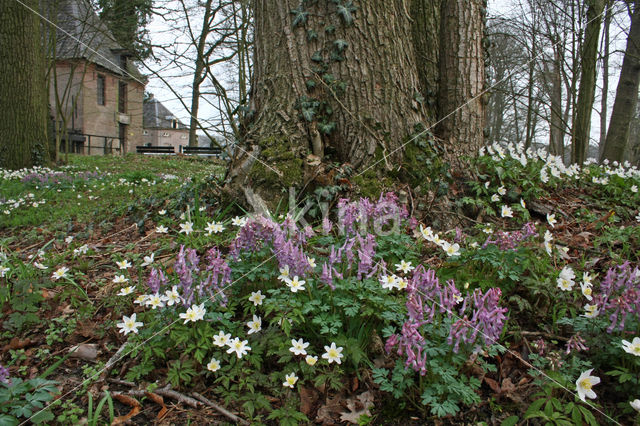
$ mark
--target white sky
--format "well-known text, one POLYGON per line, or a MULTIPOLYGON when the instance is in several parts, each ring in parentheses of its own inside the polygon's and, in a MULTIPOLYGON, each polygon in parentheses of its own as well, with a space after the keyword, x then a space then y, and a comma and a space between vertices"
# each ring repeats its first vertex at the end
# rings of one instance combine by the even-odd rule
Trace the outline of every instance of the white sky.
MULTIPOLYGON (((611 51, 613 52, 610 61, 609 99, 609 114, 613 104, 618 76, 618 70, 621 63, 626 41, 626 34, 621 34, 620 27, 628 24, 624 22, 614 22, 611 27, 613 45, 611 51)), ((149 75, 149 80, 146 88, 147 92, 151 92, 159 100, 175 115, 187 125, 189 121, 189 115, 176 96, 161 79, 149 75)), ((156 64, 149 61, 147 65, 162 75, 174 88, 183 102, 190 106, 190 92, 191 76, 181 77, 176 76, 180 71, 169 68, 162 64, 156 64)), ((515 0, 488 0, 488 11, 490 15, 508 17, 513 14, 522 13, 515 0)), ((167 26, 160 17, 155 16, 148 28, 153 42, 165 43, 174 36, 167 30, 167 26)), ((597 141, 599 137, 600 119, 600 87, 602 83, 601 73, 599 73, 591 129, 592 140, 597 141)), ((206 120, 217 116, 215 109, 204 101, 200 101, 199 120, 206 120)), ((189 73, 184 68, 181 73, 189 73)), ((143 69, 144 73, 149 74, 148 70, 143 69)), ((619 21, 625 19, 620 17, 619 21)))

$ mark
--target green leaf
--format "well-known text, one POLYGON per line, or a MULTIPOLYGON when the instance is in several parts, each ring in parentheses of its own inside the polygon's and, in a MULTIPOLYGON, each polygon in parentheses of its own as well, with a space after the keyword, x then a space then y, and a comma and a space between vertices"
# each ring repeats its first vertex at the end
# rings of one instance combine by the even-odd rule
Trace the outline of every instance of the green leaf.
POLYGON ((300 6, 300 8, 292 10, 291 9, 291 14, 295 15, 292 24, 292 26, 295 28, 299 26, 303 26, 306 24, 309 13, 309 12, 303 10, 302 6, 300 6))
POLYGON ((338 53, 342 53, 348 46, 348 42, 346 40, 340 39, 338 39, 333 42, 333 45, 335 49, 338 53))
POLYGON ((519 419, 519 417, 515 415, 508 417, 501 422, 501 426, 514 426, 518 423, 519 419))
POLYGON ((348 1, 345 5, 339 4, 337 7, 337 13, 343 21, 345 25, 349 26, 353 24, 354 19, 352 14, 357 10, 352 1, 348 1))
POLYGON ((7 426, 12 426, 20 424, 19 420, 12 416, 4 414, 0 414, 0 425, 7 426))

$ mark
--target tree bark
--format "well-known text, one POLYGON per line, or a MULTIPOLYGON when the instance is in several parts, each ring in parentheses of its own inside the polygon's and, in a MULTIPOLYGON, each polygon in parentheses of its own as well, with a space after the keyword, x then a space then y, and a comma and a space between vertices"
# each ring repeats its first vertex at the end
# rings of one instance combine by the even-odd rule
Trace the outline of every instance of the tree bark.
POLYGON ((438 110, 440 122, 435 132, 450 150, 450 161, 459 157, 462 152, 475 153, 483 143, 485 104, 481 94, 484 88, 485 76, 483 39, 484 29, 484 4, 482 0, 449 0, 442 3, 441 43, 440 56, 440 78, 438 110))
POLYGON ((327 156, 333 162, 347 163, 352 170, 362 170, 380 160, 377 171, 400 164, 403 158, 403 143, 417 123, 426 123, 428 118, 425 108, 419 100, 420 86, 412 37, 412 20, 405 0, 372 0, 338 5, 333 2, 316 2, 253 0, 255 22, 254 66, 248 118, 245 128, 243 154, 235 160, 227 177, 226 188, 231 194, 246 193, 243 188, 250 187, 261 195, 277 194, 282 186, 304 186, 311 172, 307 165, 327 156))
POLYGON ((629 138, 630 123, 636 109, 640 79, 640 7, 636 1, 631 19, 631 25, 619 80, 608 132, 602 155, 601 160, 607 159, 611 161, 623 161, 625 151, 629 138))
POLYGON ((562 46, 554 45, 554 58, 551 79, 550 110, 550 153, 554 155, 559 156, 564 159, 564 143, 562 111, 562 78, 561 73, 563 57, 562 59, 562 46))
POLYGON ((608 96, 609 65, 610 45, 610 29, 612 10, 611 12, 612 4, 609 0, 605 5, 606 10, 605 13, 602 46, 602 87, 600 121, 599 157, 602 156, 606 139, 607 130, 608 96))
POLYGON ((421 92, 429 117, 437 117, 437 108, 439 85, 439 79, 441 19, 442 0, 412 0, 411 5, 411 16, 413 20, 413 42, 416 55, 416 63, 421 86, 421 92))
POLYGON ((597 71, 596 66, 599 34, 602 20, 601 17, 603 10, 604 4, 603 0, 590 0, 587 17, 581 61, 581 74, 579 90, 576 106, 576 118, 573 127, 574 138, 571 153, 571 162, 582 165, 586 159, 589 145, 590 135, 590 126, 592 110, 594 101, 597 71))
MULTIPOLYGON (((0 1, 0 51, 5 53, 0 63, 0 168, 18 169, 48 162, 47 119, 47 100, 45 76, 45 63, 39 19, 35 13, 16 1, 0 1)), ((23 2, 35 11, 39 10, 38 0, 27 0, 23 2)))

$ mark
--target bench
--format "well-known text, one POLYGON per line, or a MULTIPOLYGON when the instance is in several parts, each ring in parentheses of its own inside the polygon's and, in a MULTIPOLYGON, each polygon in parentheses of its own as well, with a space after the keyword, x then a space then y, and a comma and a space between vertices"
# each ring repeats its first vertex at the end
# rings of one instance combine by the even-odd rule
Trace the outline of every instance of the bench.
POLYGON ((136 146, 136 152, 139 154, 175 154, 174 146, 136 146))
POLYGON ((222 153, 222 149, 218 147, 204 147, 196 146, 198 147, 190 146, 181 147, 183 154, 190 155, 198 155, 211 156, 220 157, 222 153))

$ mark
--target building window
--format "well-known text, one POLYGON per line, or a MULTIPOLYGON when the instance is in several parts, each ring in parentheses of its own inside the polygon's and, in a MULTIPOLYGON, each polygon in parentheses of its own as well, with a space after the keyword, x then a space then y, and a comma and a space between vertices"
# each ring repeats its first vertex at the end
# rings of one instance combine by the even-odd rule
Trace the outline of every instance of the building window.
POLYGON ((178 120, 173 118, 171 127, 174 129, 178 129, 178 120))
POLYGON ((168 137, 170 136, 169 132, 163 132, 162 135, 164 137, 168 137))
POLYGON ((104 105, 106 104, 105 99, 105 90, 106 80, 104 75, 102 75, 98 74, 97 79, 97 104, 100 105, 104 105))
POLYGON ((187 140, 187 135, 181 135, 181 139, 185 140, 186 138, 187 140))
POLYGON ((127 90, 127 84, 123 82, 119 82, 118 101, 118 112, 121 113, 126 113, 127 90))
POLYGON ((143 130, 143 135, 149 135, 149 134, 148 130, 143 130))

